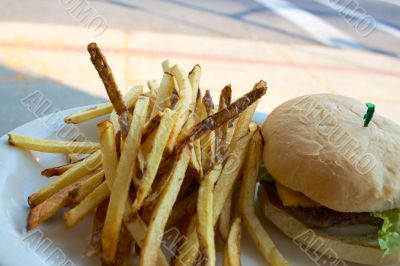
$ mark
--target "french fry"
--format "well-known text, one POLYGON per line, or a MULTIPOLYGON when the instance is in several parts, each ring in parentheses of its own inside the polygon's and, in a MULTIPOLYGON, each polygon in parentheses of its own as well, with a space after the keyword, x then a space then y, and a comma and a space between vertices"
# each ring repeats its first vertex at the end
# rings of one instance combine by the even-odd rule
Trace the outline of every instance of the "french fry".
POLYGON ((250 127, 248 134, 237 141, 235 148, 228 157, 221 174, 215 186, 215 195, 213 209, 214 223, 216 223, 220 214, 226 199, 231 192, 236 181, 239 178, 240 172, 244 163, 245 157, 247 154, 248 147, 252 137, 257 129, 257 127, 250 127))
MULTIPOLYGON (((206 117, 206 113, 204 111, 204 117, 202 117, 203 105, 202 98, 200 90, 197 90, 196 94, 195 110, 191 114, 186 122, 182 131, 178 138, 177 143, 180 143, 181 140, 188 136, 191 132, 194 126, 198 123, 204 118, 206 117)), ((201 140, 197 140, 193 142, 194 151, 191 156, 190 166, 195 169, 199 173, 201 178, 203 175, 203 171, 201 157, 201 140)))
MULTIPOLYGON (((172 90, 170 97, 169 108, 173 110, 179 109, 177 107, 177 105, 181 97, 180 96, 178 92, 175 88, 175 86, 172 90)), ((183 108, 182 110, 184 110, 183 108)))
POLYGON ((235 118, 251 105, 255 102, 265 94, 267 90, 266 83, 263 81, 261 81, 256 84, 257 89, 255 89, 241 97, 231 104, 226 108, 221 111, 214 114, 215 115, 210 116, 205 119, 200 123, 196 125, 191 134, 177 144, 175 149, 178 150, 185 146, 185 145, 214 130, 230 120, 235 118), (257 84, 261 85, 259 86, 257 84))
POLYGON ((146 159, 146 164, 142 179, 141 186, 138 188, 135 199, 132 206, 132 214, 139 210, 150 190, 159 167, 165 147, 166 147, 169 137, 171 131, 175 122, 173 119, 173 113, 170 109, 166 109, 154 137, 155 141, 152 145, 151 150, 146 159))
POLYGON ((89 194, 76 206, 64 214, 64 218, 66 222, 67 226, 71 227, 85 217, 89 212, 95 208, 104 200, 109 197, 110 193, 109 187, 111 187, 115 178, 115 170, 117 166, 117 156, 115 148, 115 140, 113 136, 113 128, 110 122, 106 121, 99 125, 100 141, 101 145, 101 149, 103 161, 103 166, 106 179, 99 185, 89 194))
MULTIPOLYGON (((228 142, 227 138, 229 123, 228 121, 227 123, 223 124, 220 128, 215 131, 217 141, 216 154, 218 160, 221 160, 226 152, 228 146, 227 143, 228 142)), ((231 103, 231 99, 232 91, 230 83, 229 85, 225 86, 221 92, 219 102, 218 108, 218 112, 219 112, 226 108, 231 103)))
POLYGON ((141 256, 140 263, 141 266, 145 266, 147 265, 151 266, 156 264, 157 256, 157 249, 155 247, 159 248, 162 240, 162 235, 163 235, 165 226, 168 220, 169 215, 178 195, 180 187, 184 178, 185 174, 190 158, 190 154, 191 150, 190 147, 185 147, 182 151, 171 175, 170 181, 160 196, 156 204, 149 226, 141 256))
MULTIPOLYGON (((121 225, 124 212, 124 204, 127 199, 131 180, 135 170, 137 154, 139 150, 142 133, 142 129, 145 123, 149 101, 148 97, 140 96, 135 107, 131 124, 118 165, 112 185, 110 200, 106 218, 103 230, 102 243, 103 259, 110 264, 114 262, 119 238, 121 225)), ((110 138, 112 141, 113 137, 110 138)))
POLYGON ((115 134, 112 122, 106 120, 98 125, 99 136, 100 148, 103 158, 103 162, 102 163, 107 182, 108 182, 112 185, 115 178, 115 173, 118 163, 118 161, 115 138, 114 136, 115 134))
POLYGON ((72 227, 86 216, 90 212, 96 208, 101 202, 108 198, 109 194, 109 190, 106 181, 102 181, 104 182, 100 185, 88 195, 77 205, 68 211, 64 213, 64 218, 67 227, 72 227))
POLYGON ((202 170, 202 167, 198 160, 195 152, 193 151, 191 154, 190 167, 191 167, 196 170, 197 174, 198 172, 201 177, 202 170))
MULTIPOLYGON (((215 136, 214 132, 211 132, 200 138, 202 155, 201 153, 203 171, 207 172, 211 167, 215 160, 215 136)), ((207 90, 203 98, 202 118, 208 117, 212 115, 214 110, 214 104, 211 96, 209 90, 207 90)))
MULTIPOLYGON (((238 118, 237 125, 234 132, 231 142, 231 145, 235 145, 240 138, 247 134, 248 130, 248 126, 250 122, 251 122, 259 102, 259 100, 258 100, 253 103, 242 113, 240 115, 238 118)), ((259 89, 266 88, 267 84, 263 81, 259 81, 261 82, 256 83, 253 89, 253 91, 255 91, 259 89)))
POLYGON ((66 154, 66 158, 68 163, 75 163, 81 160, 80 155, 81 154, 73 153, 69 153, 71 154, 66 154))
POLYGON ((162 112, 157 112, 144 126, 143 130, 142 128, 143 133, 142 134, 142 138, 141 142, 142 144, 154 133, 156 129, 159 125, 162 117, 162 112))
POLYGON ((192 101, 192 94, 193 94, 191 86, 188 77, 182 67, 178 65, 176 65, 171 68, 171 73, 173 74, 176 81, 179 87, 179 94, 180 98, 178 102, 177 101, 176 112, 174 115, 175 124, 173 129, 171 133, 170 140, 168 144, 167 149, 170 153, 172 152, 176 141, 187 119, 190 114, 190 112, 194 110, 194 104, 192 101))
POLYGON ((99 204, 93 217, 92 228, 92 230, 90 238, 85 254, 87 257, 91 257, 100 255, 101 249, 101 237, 104 221, 106 214, 108 204, 108 200, 104 200, 103 202, 99 204))
POLYGON ((196 103, 197 94, 198 92, 201 75, 201 69, 200 65, 196 64, 193 68, 189 73, 189 81, 192 88, 192 104, 195 105, 196 103))
POLYGON ((79 142, 71 141, 53 140, 41 139, 25 136, 13 134, 8 134, 9 137, 8 142, 12 145, 21 148, 35 151, 51 153, 63 153, 67 154, 72 153, 91 154, 99 149, 98 143, 92 142, 79 142))
POLYGON ((173 65, 172 64, 170 60, 168 59, 162 62, 162 68, 164 73, 167 72, 169 72, 173 65))
POLYGON ((125 266, 130 265, 130 257, 132 248, 134 243, 131 235, 124 225, 121 228, 120 232, 115 261, 113 263, 109 263, 102 260, 103 266, 125 266))
POLYGON ((58 191, 72 183, 78 180, 82 177, 88 174, 100 166, 102 159, 101 151, 97 151, 83 160, 79 162, 71 168, 65 172, 56 180, 45 187, 41 189, 37 192, 28 197, 29 206, 33 207, 39 204, 50 197, 58 191))
POLYGON ((213 114, 214 112, 214 103, 209 90, 206 90, 205 94, 203 98, 203 102, 207 116, 207 117, 213 114))
POLYGON ((97 187, 103 182, 104 178, 104 171, 102 170, 97 173, 94 174, 84 181, 82 183, 69 193, 69 201, 73 203, 77 203, 81 201, 97 187))
POLYGON ((260 134, 258 131, 254 136, 250 145, 244 169, 243 177, 240 194, 240 208, 244 223, 258 250, 269 264, 273 266, 285 266, 289 265, 288 263, 276 247, 262 225, 255 213, 254 198, 258 177, 259 167, 262 150, 262 139, 260 134))
POLYGON ((223 250, 223 266, 230 266, 228 250, 229 249, 225 248, 223 250))
POLYGON ((169 106, 170 106, 170 101, 169 97, 172 91, 173 79, 172 75, 169 73, 165 72, 162 78, 157 94, 154 106, 150 117, 154 117, 158 112, 162 111, 169 106))
POLYGON ((68 196, 71 191, 81 183, 81 181, 77 181, 59 191, 46 200, 41 203, 30 210, 28 217, 28 221, 27 230, 31 230, 46 221, 50 218, 58 211, 66 205, 68 201, 68 196))
MULTIPOLYGON (((203 105, 202 100, 202 96, 200 90, 198 90, 198 93, 196 101, 195 110, 193 114, 194 125, 199 123, 203 120, 202 113, 202 107, 203 105)), ((203 177, 204 173, 204 170, 202 166, 202 162, 203 158, 202 157, 202 152, 201 141, 202 140, 198 139, 193 141, 194 148, 194 152, 196 155, 197 160, 200 168, 200 177, 203 177)), ((190 131, 192 131, 194 127, 193 125, 190 129, 190 131)), ((186 136, 190 135, 190 133, 189 132, 186 136)), ((180 141, 177 143, 181 143, 180 141)))
POLYGON ((44 169, 41 173, 42 176, 49 177, 58 176, 62 174, 74 166, 77 163, 70 163, 59 166, 44 169))
POLYGON ((193 192, 185 198, 179 201, 175 204, 173 208, 170 216, 169 216, 166 228, 169 228, 174 225, 184 217, 191 215, 195 212, 197 204, 197 198, 198 194, 196 190, 195 192, 193 192))
POLYGON ((70 124, 77 124, 82 123, 101 116, 111 113, 113 109, 113 105, 110 103, 105 103, 89 108, 89 109, 72 114, 64 118, 64 122, 70 124))
POLYGON ((218 221, 218 230, 222 239, 226 242, 228 238, 230 226, 231 215, 232 195, 232 191, 228 196, 225 202, 218 221))
POLYGON ((123 101, 122 96, 114 79, 111 69, 108 64, 106 59, 100 50, 96 43, 90 43, 87 48, 88 52, 89 52, 91 61, 98 73, 104 85, 109 98, 114 108, 119 116, 123 115, 123 114, 128 112, 127 107, 123 101))
POLYGON ((175 266, 187 266, 194 265, 195 262, 198 257, 200 247, 199 245, 199 241, 196 228, 197 221, 197 217, 193 217, 190 226, 189 224, 188 232, 186 237, 186 241, 183 242, 178 251, 178 255, 175 260, 174 263, 175 266))
MULTIPOLYGON (((145 199, 143 206, 149 205, 154 203, 157 199, 169 181, 169 175, 170 169, 166 168, 168 169, 163 169, 159 170, 154 181, 152 185, 151 191, 145 199)), ((184 179, 178 196, 178 200, 185 196, 193 182, 194 178, 199 179, 199 172, 195 169, 189 167, 187 171, 184 179)), ((192 160, 192 155, 191 158, 192 160)), ((189 165, 190 167, 190 162, 189 165)))
MULTIPOLYGON (((129 202, 126 206, 126 210, 124 216, 124 223, 134 240, 137 245, 142 249, 143 249, 145 239, 148 229, 146 225, 140 217, 138 214, 134 218, 130 217, 130 204, 129 202)), ((160 266, 168 266, 169 264, 163 253, 161 249, 157 247, 156 250, 156 255, 157 265, 160 266)))
POLYGON ((261 226, 255 215, 253 198, 262 141, 258 126, 251 121, 259 100, 267 91, 266 83, 262 80, 254 85, 252 90, 231 104, 232 90, 229 84, 220 93, 218 112, 214 112, 214 105, 209 91, 202 97, 199 87, 202 67, 195 65, 188 76, 180 65, 172 65, 168 59, 162 63, 163 73, 160 85, 154 79, 147 82, 149 90, 143 93, 143 86, 134 86, 122 97, 106 59, 96 44, 91 42, 87 47, 91 60, 103 83, 110 101, 65 117, 65 123, 81 123, 110 113, 110 118, 98 124, 99 143, 70 141, 44 140, 10 134, 9 141, 11 145, 36 151, 65 154, 68 164, 43 170, 41 175, 48 176, 60 175, 58 179, 32 194, 28 199, 31 208, 27 226, 30 230, 47 220, 63 207, 70 208, 64 214, 66 226, 71 227, 95 210, 90 241, 86 252, 87 256, 101 256, 103 266, 117 266, 128 265, 134 255, 140 256, 140 266, 170 265, 161 248, 162 240, 171 241, 165 234, 165 229, 173 226, 186 236, 172 241, 177 247, 172 263, 176 266, 216 265, 215 229, 219 231, 226 244, 224 250, 224 266, 240 266, 241 221, 246 226, 264 257, 273 266, 284 266, 288 265, 261 226), (243 186, 238 197, 241 176, 244 169, 243 186), (135 243, 136 253, 131 255, 131 249, 135 243))
MULTIPOLYGON (((251 127, 247 135, 239 140, 233 151, 228 151, 230 154, 224 166, 214 189, 213 208, 213 227, 218 221, 218 217, 219 217, 226 199, 232 189, 234 184, 238 177, 245 157, 247 153, 247 147, 257 128, 255 127, 251 127)), ((186 241, 184 252, 181 252, 176 261, 175 266, 193 265, 198 255, 199 249, 199 241, 196 232, 191 232, 186 241)))
POLYGON ((91 61, 98 73, 103 83, 109 98, 118 116, 118 120, 122 137, 124 139, 128 133, 130 120, 131 119, 130 114, 116 83, 113 76, 111 69, 108 64, 106 59, 99 48, 96 43, 90 43, 87 48, 88 52, 89 52, 91 61))
POLYGON ((222 170, 222 165, 217 163, 211 171, 206 174, 201 183, 198 194, 197 207, 197 212, 198 226, 197 230, 201 252, 205 255, 206 259, 207 265, 212 266, 216 266, 216 257, 214 229, 213 216, 213 200, 214 184, 218 178, 222 170))
MULTIPOLYGON (((135 106, 137 100, 142 93, 143 91, 143 87, 139 85, 136 85, 131 88, 123 98, 124 101, 129 110, 135 106)), ((114 126, 115 132, 121 131, 120 130, 119 119, 118 115, 115 110, 113 110, 110 115, 110 119, 114 126)))
POLYGON ((229 265, 232 266, 239 266, 241 265, 240 252, 241 230, 242 232, 241 218, 239 217, 237 218, 236 218, 231 227, 227 243, 225 246, 227 250, 227 257, 229 261, 229 265))
POLYGON ((149 89, 152 96, 156 96, 157 94, 157 93, 159 86, 156 80, 148 80, 147 85, 149 89))

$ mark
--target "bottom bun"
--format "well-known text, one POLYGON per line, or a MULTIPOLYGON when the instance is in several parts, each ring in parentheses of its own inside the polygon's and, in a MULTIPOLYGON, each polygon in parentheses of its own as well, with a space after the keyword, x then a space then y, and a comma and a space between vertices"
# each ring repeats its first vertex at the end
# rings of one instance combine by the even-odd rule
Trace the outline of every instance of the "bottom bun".
POLYGON ((392 265, 400 262, 400 253, 393 254, 384 256, 383 252, 378 246, 374 247, 367 241, 363 242, 360 238, 354 239, 353 237, 345 238, 341 235, 340 239, 334 236, 325 234, 317 230, 311 229, 295 218, 283 209, 278 207, 271 203, 263 186, 259 186, 258 200, 263 209, 265 216, 279 229, 293 240, 294 244, 298 245, 303 251, 312 256, 314 261, 321 260, 321 254, 331 258, 331 263, 322 265, 332 265, 339 266, 346 265, 345 261, 353 262, 368 265, 392 265))

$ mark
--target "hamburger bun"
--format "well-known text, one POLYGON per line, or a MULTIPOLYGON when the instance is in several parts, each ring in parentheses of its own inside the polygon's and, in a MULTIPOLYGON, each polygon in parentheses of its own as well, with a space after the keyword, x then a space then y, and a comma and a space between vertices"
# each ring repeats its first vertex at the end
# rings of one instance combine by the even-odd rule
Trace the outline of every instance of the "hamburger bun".
MULTIPOLYGON (((348 97, 330 94, 316 94, 295 98, 284 103, 275 109, 268 117, 262 128, 265 142, 263 153, 266 168, 276 181, 293 190, 301 192, 314 201, 331 209, 341 212, 367 212, 382 211, 400 207, 400 126, 388 119, 375 113, 368 127, 363 126, 363 117, 367 110, 365 104, 348 97)), ((370 256, 377 256, 373 251, 370 256)))

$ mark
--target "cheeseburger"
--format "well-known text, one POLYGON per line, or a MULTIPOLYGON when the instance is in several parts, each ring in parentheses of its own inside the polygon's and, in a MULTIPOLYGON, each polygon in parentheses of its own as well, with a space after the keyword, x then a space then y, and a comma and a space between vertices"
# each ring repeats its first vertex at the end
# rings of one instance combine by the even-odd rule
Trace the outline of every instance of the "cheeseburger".
POLYGON ((264 147, 263 156, 266 174, 261 182, 259 197, 266 217, 297 244, 331 257, 337 260, 337 264, 329 265, 345 265, 344 261, 348 261, 371 265, 387 265, 400 263, 400 126, 388 119, 375 113, 373 104, 364 104, 351 98, 330 94, 317 94, 304 96, 287 101, 275 109, 268 117, 263 126, 264 147))

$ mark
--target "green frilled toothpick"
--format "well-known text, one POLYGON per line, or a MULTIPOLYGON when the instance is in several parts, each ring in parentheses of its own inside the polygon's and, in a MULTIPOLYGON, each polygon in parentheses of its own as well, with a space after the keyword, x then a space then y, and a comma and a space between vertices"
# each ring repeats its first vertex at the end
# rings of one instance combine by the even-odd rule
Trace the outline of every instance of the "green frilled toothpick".
POLYGON ((375 110, 375 105, 371 103, 366 103, 367 108, 368 108, 366 113, 363 118, 364 120, 364 127, 368 127, 369 124, 373 117, 375 110))

